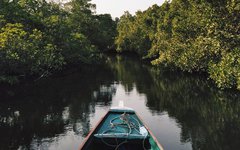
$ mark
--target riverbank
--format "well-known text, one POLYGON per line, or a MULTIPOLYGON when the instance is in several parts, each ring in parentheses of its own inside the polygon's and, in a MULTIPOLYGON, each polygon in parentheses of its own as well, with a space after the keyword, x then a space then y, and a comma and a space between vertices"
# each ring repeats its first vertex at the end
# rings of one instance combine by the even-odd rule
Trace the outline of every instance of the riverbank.
POLYGON ((1 133, 0 138, 3 142, 0 143, 0 149, 56 149, 60 150, 77 149, 90 130, 99 120, 110 107, 118 105, 119 100, 123 100, 126 106, 134 108, 138 113, 164 147, 166 149, 177 150, 181 149, 188 150, 193 150, 197 147, 201 149, 211 148, 213 150, 218 150, 224 148, 224 150, 235 150, 240 146, 238 141, 240 134, 239 116, 240 96, 238 92, 233 92, 219 90, 214 84, 210 84, 205 77, 191 74, 186 75, 182 72, 165 71, 144 63, 140 59, 129 56, 114 55, 105 57, 104 61, 98 66, 92 65, 82 67, 82 70, 65 74, 43 78, 35 82, 0 88, 0 131, 1 133), (3 91, 5 95, 1 95, 3 91))
POLYGON ((8 1, 1 1, 0 16, 0 82, 3 82, 13 84, 29 78, 35 80, 65 69, 65 67, 81 63, 86 64, 97 59, 93 56, 103 50, 111 48, 114 44, 114 38, 116 34, 116 21, 112 20, 111 15, 107 14, 96 15, 94 12, 95 5, 87 1, 72 1, 67 3, 67 6, 61 2, 57 3, 57 2, 40 1, 31 3, 30 2, 8 1))
POLYGON ((117 51, 122 52, 129 51, 138 53, 142 58, 150 60, 153 65, 162 67, 163 66, 189 72, 207 72, 209 78, 214 81, 217 86, 222 89, 236 89, 240 90, 240 49, 239 45, 240 41, 239 34, 239 19, 236 14, 239 14, 239 3, 232 1, 227 2, 213 1, 204 1, 200 3, 196 1, 189 1, 185 2, 177 0, 170 1, 167 1, 161 6, 154 5, 143 12, 137 12, 134 16, 128 12, 125 12, 119 21, 117 28, 118 34, 115 41, 117 51))

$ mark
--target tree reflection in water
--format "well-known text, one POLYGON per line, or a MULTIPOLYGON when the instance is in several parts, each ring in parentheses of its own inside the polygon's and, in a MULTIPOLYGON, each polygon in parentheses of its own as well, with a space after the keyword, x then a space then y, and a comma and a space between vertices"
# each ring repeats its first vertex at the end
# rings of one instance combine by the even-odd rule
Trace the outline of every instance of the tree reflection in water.
MULTIPOLYGON (((136 101, 134 105, 140 105, 131 107, 140 107, 146 111, 150 111, 152 116, 161 117, 165 111, 181 131, 180 135, 173 135, 182 137, 177 141, 170 142, 179 149, 183 149, 181 146, 185 143, 190 143, 193 150, 205 149, 232 150, 240 148, 240 94, 234 91, 229 91, 225 92, 217 89, 204 77, 154 68, 148 65, 144 64, 133 58, 114 56, 105 56, 105 63, 97 66, 86 66, 81 71, 58 77, 52 77, 48 79, 43 79, 36 82, 12 87, 1 87, 0 121, 0 149, 68 149, 77 148, 89 131, 101 116, 97 112, 104 111, 113 104, 113 99, 120 99, 125 98, 135 90, 140 95, 144 95, 146 98, 145 104, 140 104, 137 100, 140 96, 135 96, 136 101), (120 98, 116 93, 119 89, 119 85, 125 88, 120 98)), ((174 140, 172 139, 165 139, 159 135, 157 130, 152 130, 160 141, 174 140)), ((171 146, 163 142, 163 146, 167 149, 173 149, 171 146)), ((152 126, 157 126, 153 118, 153 122, 146 122, 152 126)), ((162 131, 167 134, 169 131, 162 131)), ((160 127, 156 129, 162 130, 160 127)))

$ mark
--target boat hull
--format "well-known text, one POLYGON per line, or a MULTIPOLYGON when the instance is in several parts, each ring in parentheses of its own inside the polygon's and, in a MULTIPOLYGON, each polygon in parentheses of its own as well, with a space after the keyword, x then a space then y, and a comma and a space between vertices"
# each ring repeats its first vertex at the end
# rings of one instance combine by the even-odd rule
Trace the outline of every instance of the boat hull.
POLYGON ((143 122, 141 118, 137 115, 133 109, 129 108, 111 108, 106 114, 99 122, 94 129, 90 132, 81 146, 79 150, 96 150, 100 149, 109 150, 138 150, 164 150, 160 144, 149 129, 143 122))

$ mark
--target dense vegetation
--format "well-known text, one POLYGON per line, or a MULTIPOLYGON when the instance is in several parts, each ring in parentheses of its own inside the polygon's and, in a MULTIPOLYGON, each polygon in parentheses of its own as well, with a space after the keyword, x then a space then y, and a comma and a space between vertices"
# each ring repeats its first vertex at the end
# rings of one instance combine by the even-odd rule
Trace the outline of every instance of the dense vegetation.
POLYGON ((179 69, 190 72, 207 72, 212 80, 213 79, 220 88, 237 88, 240 90, 240 17, 240 5, 239 1, 231 0, 220 0, 216 1, 208 0, 173 0, 171 1, 167 1, 161 6, 154 5, 144 12, 137 12, 135 16, 133 16, 127 12, 121 17, 117 27, 118 35, 115 42, 117 47, 117 52, 130 51, 136 52, 142 57, 152 60, 152 65, 162 66, 166 66, 179 69))
POLYGON ((116 34, 116 24, 109 14, 98 15, 94 14, 96 5, 90 3, 90 0, 72 0, 67 3, 61 3, 51 2, 44 0, 0 0, 0 71, 0 82, 8 82, 12 83, 17 81, 19 77, 23 78, 29 76, 41 77, 49 74, 54 71, 62 69, 64 65, 84 63, 89 63, 97 52, 112 48, 114 42, 114 38, 116 34))
POLYGON ((167 1, 161 6, 154 5, 144 12, 138 11, 134 16, 127 12, 118 20, 113 21, 109 14, 96 15, 95 10, 96 6, 90 3, 92 0, 72 0, 65 3, 61 3, 56 1, 52 2, 45 0, 0 0, 0 82, 14 83, 20 78, 32 76, 36 78, 46 76, 57 70, 61 70, 66 65, 85 63, 89 63, 97 58, 94 57, 96 53, 105 50, 114 49, 114 41, 117 52, 130 51, 138 53, 142 58, 151 60, 152 64, 158 66, 166 66, 172 68, 190 72, 204 72, 208 73, 210 78, 214 80, 219 87, 224 88, 240 88, 240 2, 233 0, 221 0, 217 1, 205 0, 177 0, 167 1))

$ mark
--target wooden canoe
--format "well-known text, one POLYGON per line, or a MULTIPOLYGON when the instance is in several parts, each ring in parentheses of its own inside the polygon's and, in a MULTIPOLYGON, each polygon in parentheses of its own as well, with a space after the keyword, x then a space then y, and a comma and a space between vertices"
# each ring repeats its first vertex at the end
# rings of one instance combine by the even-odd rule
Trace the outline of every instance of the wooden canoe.
POLYGON ((80 145, 80 150, 163 150, 163 148, 152 133, 149 128, 145 125, 140 117, 136 113, 133 109, 126 107, 114 107, 109 110, 106 114, 91 131, 85 139, 81 146, 80 145))

